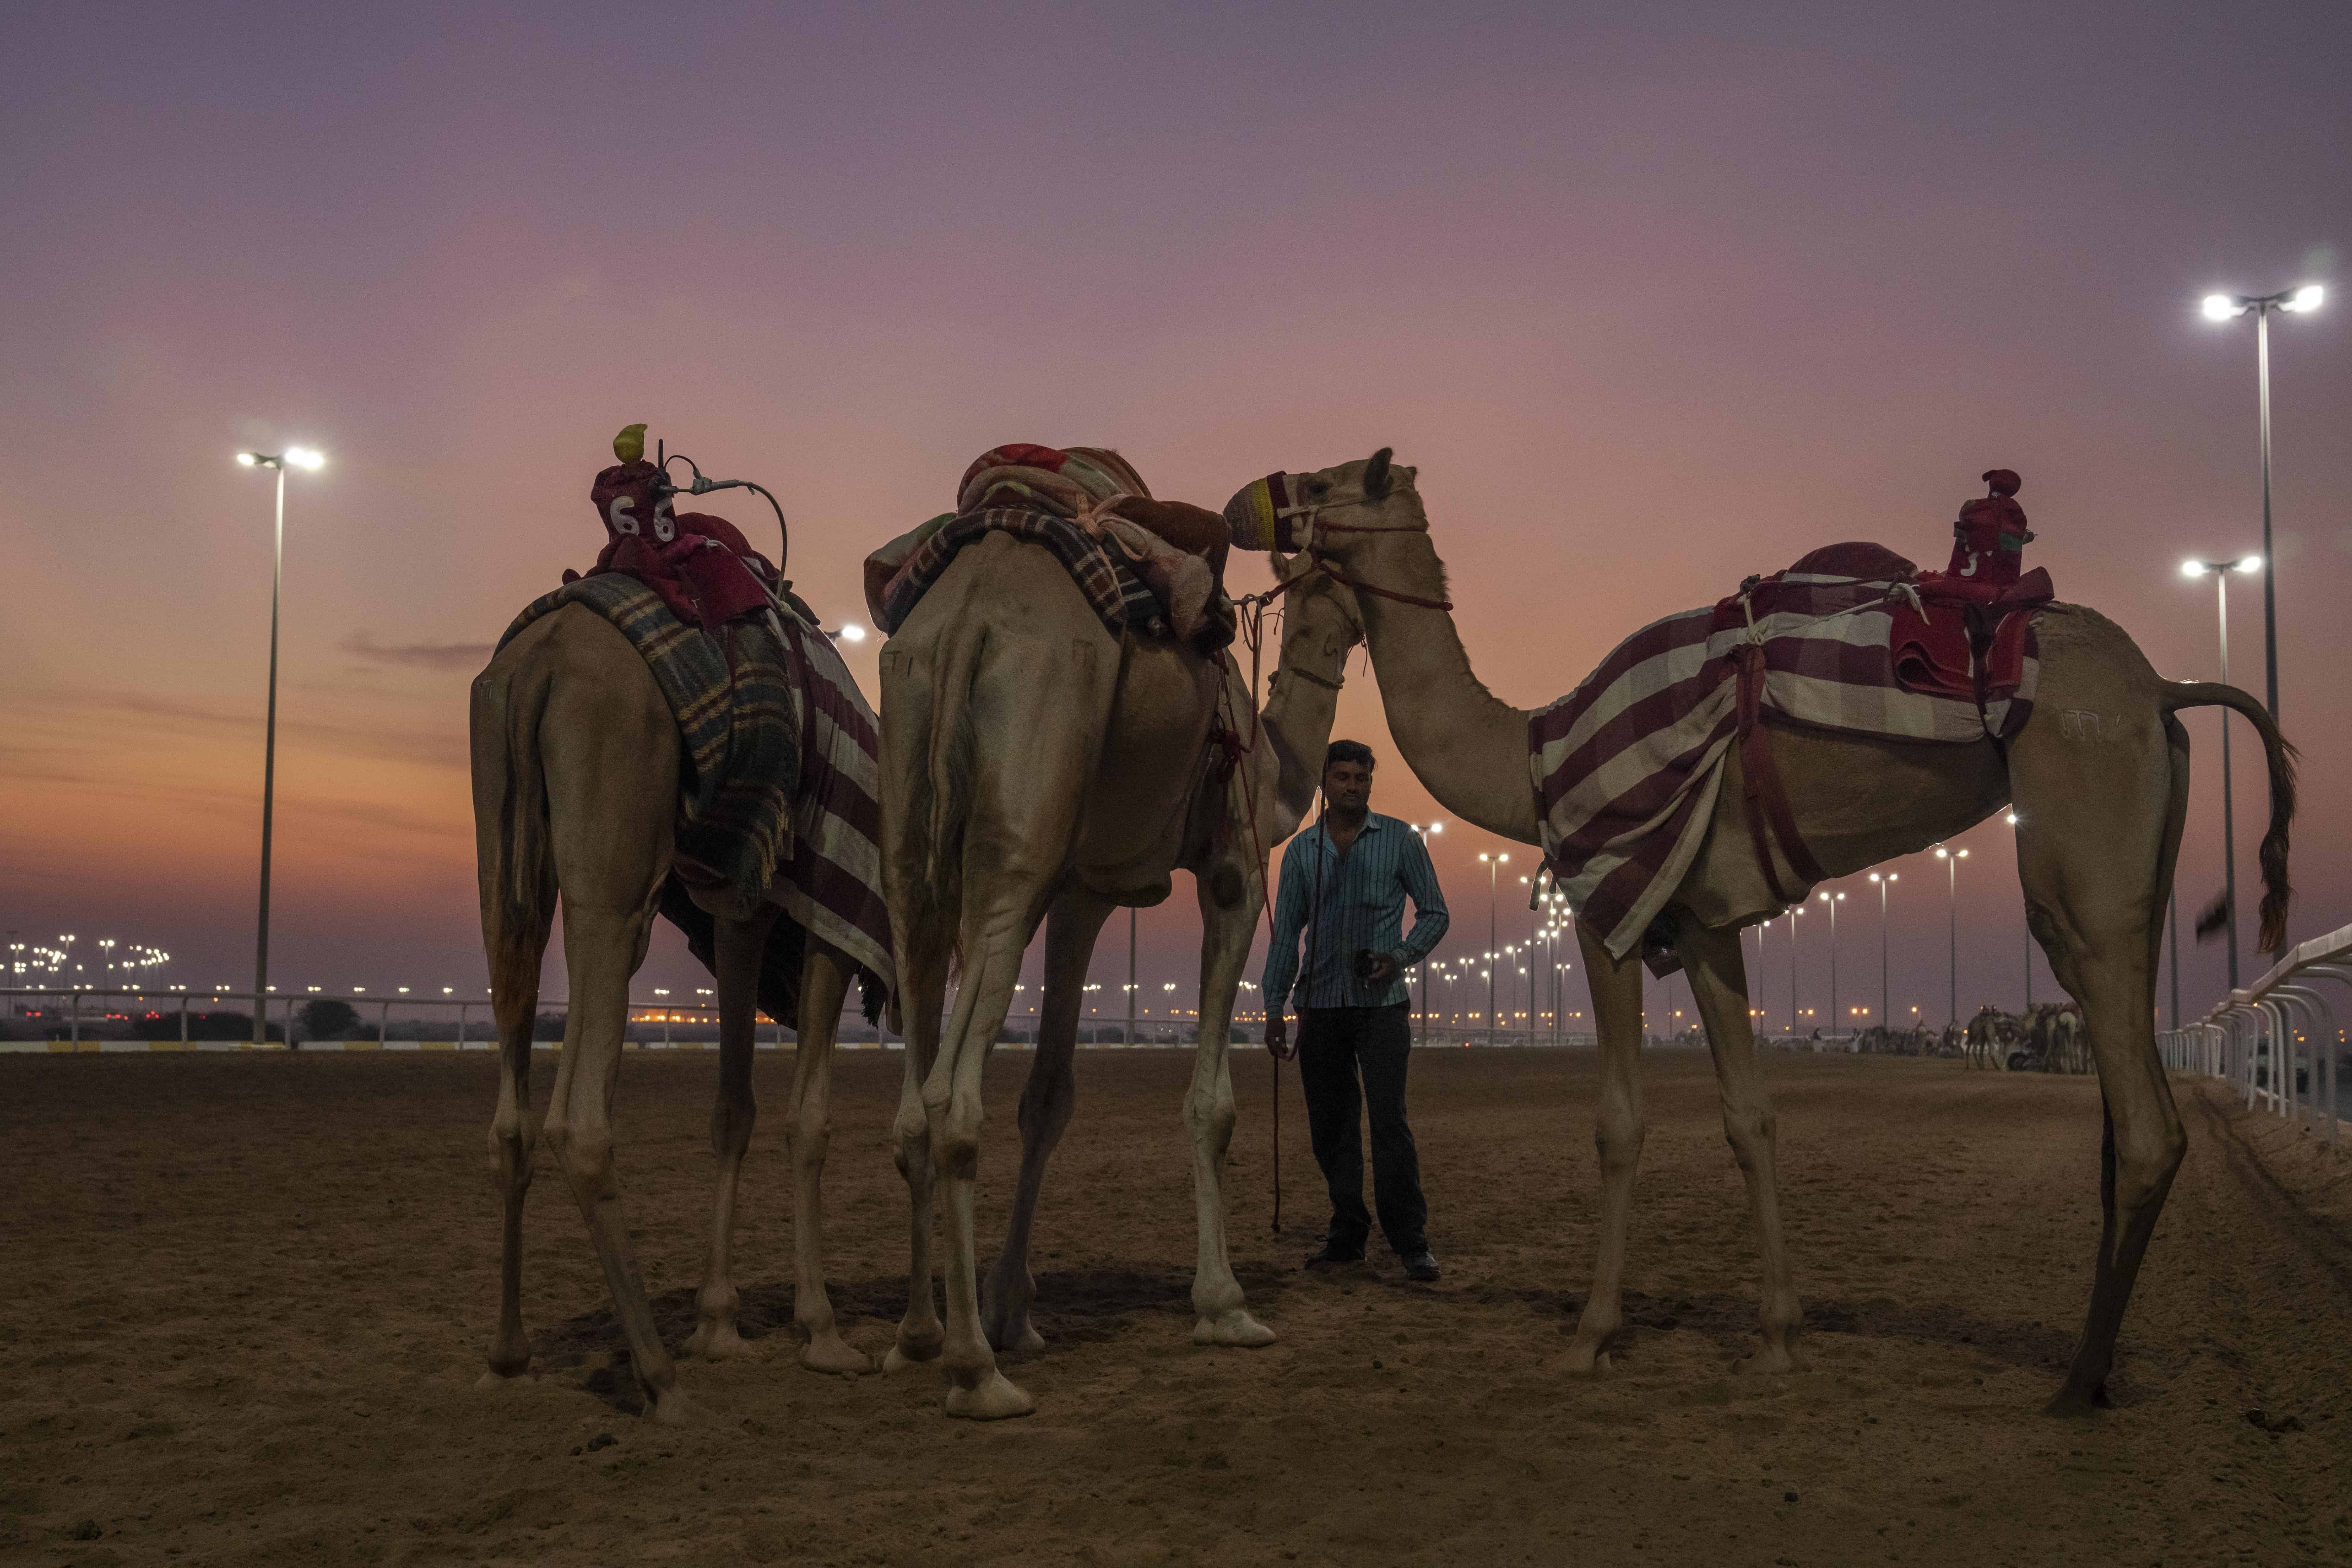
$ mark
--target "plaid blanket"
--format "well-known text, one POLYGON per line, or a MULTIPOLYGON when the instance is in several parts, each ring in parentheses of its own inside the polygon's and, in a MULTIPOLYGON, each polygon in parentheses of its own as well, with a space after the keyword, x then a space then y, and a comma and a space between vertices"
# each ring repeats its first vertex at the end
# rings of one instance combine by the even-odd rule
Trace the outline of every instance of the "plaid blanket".
POLYGON ((895 982, 888 919, 881 896, 877 721, 832 644, 789 594, 775 609, 731 621, 713 635, 679 620, 655 588, 621 573, 602 573, 574 581, 528 605, 500 638, 500 647, 539 617, 568 604, 581 604, 612 622, 645 658, 677 723, 686 762, 676 827, 673 886, 665 889, 663 907, 709 966, 712 910, 747 910, 764 899, 785 912, 765 954, 761 1008, 781 1023, 795 1020, 803 931, 814 932, 848 955, 861 969, 869 1016, 895 982))
POLYGON ((1187 640, 1206 656, 1234 641, 1237 616, 1207 560, 1177 548, 1117 510, 1122 502, 1152 499, 1139 474, 1116 453, 1101 448, 1056 449, 1027 445, 993 447, 970 466, 959 485, 958 511, 939 515, 873 552, 864 565, 868 610, 884 634, 892 635, 962 549, 989 531, 1003 531, 1046 548, 1060 560, 1107 628, 1116 637, 1128 628, 1187 640))
POLYGON ((1711 606, 1662 618, 1626 638, 1579 688, 1531 715, 1528 749, 1548 863, 1572 907, 1620 959, 1635 949, 1696 856, 1720 790, 1723 766, 1738 728, 1738 668, 1744 646, 1761 647, 1760 721, 1904 741, 1960 743, 2012 737, 2030 716, 2039 668, 2031 616, 2048 593, 2001 607, 1975 662, 1975 694, 1964 698, 1909 688, 1900 677, 1892 632, 1927 615, 1964 616, 1963 607, 1938 605, 1934 583, 1900 557, 1872 544, 1828 547, 1711 606))

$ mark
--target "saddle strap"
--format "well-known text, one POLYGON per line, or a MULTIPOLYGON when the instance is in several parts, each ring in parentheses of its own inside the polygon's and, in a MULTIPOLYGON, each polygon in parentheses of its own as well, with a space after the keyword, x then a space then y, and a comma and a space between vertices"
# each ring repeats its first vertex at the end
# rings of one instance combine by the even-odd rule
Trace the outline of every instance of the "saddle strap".
POLYGON ((1785 908, 1803 895, 1783 889, 1770 850, 1775 840, 1794 874, 1807 886, 1824 879, 1825 874, 1802 840, 1760 716, 1766 659, 1761 644, 1748 643, 1739 649, 1737 700, 1737 735, 1741 755, 1744 801, 1751 838, 1764 879, 1772 897, 1785 908))

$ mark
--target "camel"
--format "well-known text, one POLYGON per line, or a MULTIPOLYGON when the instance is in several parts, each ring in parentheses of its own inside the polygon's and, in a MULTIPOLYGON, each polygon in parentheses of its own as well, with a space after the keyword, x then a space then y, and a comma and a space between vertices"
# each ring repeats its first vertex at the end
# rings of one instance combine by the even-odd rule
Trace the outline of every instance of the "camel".
POLYGON ((1275 559, 1291 605, 1268 701, 1253 727, 1254 695, 1230 655, 1209 658, 1173 638, 1109 634, 1059 562, 1044 548, 997 531, 965 548, 882 649, 884 864, 908 1028, 907 1075, 895 1131, 912 1205, 909 1300, 887 1366, 941 1360, 950 1415, 991 1419, 1028 1414, 1034 1401, 997 1370, 993 1350, 1035 1347, 1027 1246, 1047 1158, 1073 1111, 1072 1058, 1088 957, 1111 910, 1160 902, 1177 868, 1192 872, 1203 923, 1197 1056, 1181 1111, 1192 1140, 1198 1237, 1194 1342, 1253 1348, 1276 1335, 1249 1314, 1227 1256, 1222 1173, 1235 1117, 1226 1052, 1234 998, 1263 905, 1264 854, 1295 829, 1313 799, 1348 651, 1361 638, 1353 596, 1324 574, 1275 559), (1024 1156, 1013 1214, 982 1302, 977 1291, 973 1212, 983 1064, 1005 1020, 1024 954, 1042 919, 1046 928, 1046 972, 1036 1057, 1019 1106, 1024 1156), (945 1328, 935 1308, 929 1261, 933 1182, 946 1183, 945 1328), (1213 729, 1259 734, 1230 783, 1221 775, 1213 729), (951 1017, 940 1023, 950 958, 961 973, 951 1017))
MULTIPOLYGON (((2282 942, 2289 893, 2286 858, 2294 798, 2294 754, 2260 703, 2228 685, 2162 681, 2124 631, 2087 607, 2053 605, 2039 614, 2041 684, 2031 720, 2009 743, 1899 743, 1769 724, 1769 743, 1801 834, 1827 878, 1843 876, 1947 838, 2013 804, 2028 924, 2066 990, 2081 1002, 2103 1089, 2103 1231, 2083 1336, 2051 1411, 2064 1415, 2101 1405, 2127 1299, 2186 1143, 2153 1037, 2155 958, 2188 801, 2189 744, 2178 710, 2219 704, 2242 715, 2264 741, 2273 809, 2262 847, 2263 947, 2282 942)), ((1459 817, 1522 844, 1542 842, 1529 765, 1529 713, 1496 700, 1475 678, 1445 604, 1445 580, 1411 468, 1394 467, 1387 452, 1289 480, 1295 542, 1356 590, 1391 731, 1403 757, 1436 799, 1459 817)), ((1739 928, 1780 912, 1743 814, 1736 747, 1704 842, 1673 894, 1661 924, 1687 973, 1717 1065, 1727 1137, 1743 1175, 1763 1264, 1760 1348, 1739 1363, 1748 1373, 1793 1371, 1802 1315, 1782 1239, 1775 1170, 1774 1117, 1755 1059, 1739 928)), ((1643 994, 1636 958, 1616 956, 1582 921, 1578 925, 1600 1036, 1601 1082, 1596 1139, 1603 1176, 1599 1263, 1566 1364, 1572 1371, 1600 1371, 1624 1321, 1621 1299, 1632 1189, 1643 1133, 1638 1062, 1643 994)), ((1779 883, 1810 890, 1774 847, 1779 883)))
POLYGON ((1964 1048, 1969 1068, 2001 1071, 2011 1050, 2023 1037, 2018 1020, 1988 1004, 1965 1026, 1964 1048))
MULTIPOLYGON (((520 1308, 522 1208, 541 1131, 586 1222, 627 1344, 635 1374, 656 1421, 676 1425, 692 1415, 654 1321, 620 1204, 612 1117, 632 977, 646 957, 657 900, 672 862, 680 771, 678 727, 646 662, 620 631, 592 609, 571 604, 533 621, 495 657, 472 688, 471 745, 483 927, 502 1060, 499 1099, 489 1137, 495 1183, 505 1200, 499 1309, 482 1384, 492 1387, 525 1374, 530 1360, 520 1308), (529 1079, 541 964, 560 896, 571 996, 561 1058, 543 1124, 531 1118, 529 1079)), ((825 1287, 819 1194, 826 1148, 830 1058, 842 1003, 856 966, 848 955, 810 932, 802 971, 795 1069, 786 1135, 793 1167, 795 1320, 803 1366, 827 1373, 872 1371, 870 1361, 841 1339, 825 1287)), ((756 1116, 751 1078, 761 960, 779 910, 766 903, 747 918, 717 920, 715 964, 720 1012, 720 1074, 711 1131, 719 1173, 711 1245, 687 1355, 719 1359, 749 1352, 735 1323, 739 1297, 730 1275, 737 1183, 756 1116)))

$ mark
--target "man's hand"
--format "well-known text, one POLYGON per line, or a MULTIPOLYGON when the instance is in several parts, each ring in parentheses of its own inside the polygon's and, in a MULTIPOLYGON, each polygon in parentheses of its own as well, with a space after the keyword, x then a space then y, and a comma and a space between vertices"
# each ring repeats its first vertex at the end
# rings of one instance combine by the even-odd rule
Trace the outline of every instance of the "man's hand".
POLYGON ((1286 1041, 1286 1024, 1283 1012, 1277 1007, 1268 1013, 1265 1029, 1265 1039, 1268 1049, 1276 1060, 1289 1060, 1295 1057, 1296 1051, 1286 1041))
POLYGON ((1368 984, 1378 984, 1391 980, 1399 973, 1401 966, 1398 956, 1395 952, 1384 952, 1374 956, 1365 978, 1368 984))

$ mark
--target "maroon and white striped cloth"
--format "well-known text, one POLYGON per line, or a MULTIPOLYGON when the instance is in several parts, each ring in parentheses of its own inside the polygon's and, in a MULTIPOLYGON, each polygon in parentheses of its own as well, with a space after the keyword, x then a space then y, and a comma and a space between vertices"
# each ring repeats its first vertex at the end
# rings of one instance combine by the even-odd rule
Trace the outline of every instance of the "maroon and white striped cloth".
POLYGON ((1753 640, 1763 647, 1762 719, 1901 741, 1965 742, 2014 735, 2031 712, 2039 659, 2028 619, 2019 664, 1988 673, 1984 702, 1906 689, 1897 679, 1891 637, 1897 605, 1916 613, 1924 587, 1912 563, 1874 544, 1831 546, 1716 605, 1658 620, 1625 639, 1579 688, 1532 715, 1529 731, 1530 762, 1548 861, 1570 906, 1619 959, 1633 952, 1695 858, 1713 814, 1736 724, 1739 648, 1753 640))
POLYGON ((877 720, 829 637, 787 603, 774 613, 790 657, 792 699, 800 738, 800 775, 789 805, 793 828, 790 855, 780 860, 766 896, 803 927, 830 942, 880 982, 886 994, 896 993, 890 923, 883 899, 877 720))

